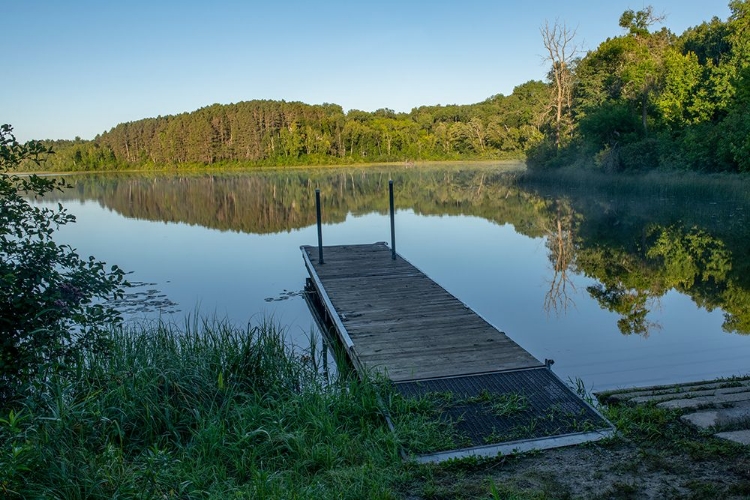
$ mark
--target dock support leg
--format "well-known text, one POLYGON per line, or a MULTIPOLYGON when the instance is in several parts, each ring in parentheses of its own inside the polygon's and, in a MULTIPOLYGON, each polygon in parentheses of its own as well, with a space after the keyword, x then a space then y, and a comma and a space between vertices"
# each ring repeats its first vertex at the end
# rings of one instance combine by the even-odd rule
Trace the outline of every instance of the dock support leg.
POLYGON ((320 189, 316 189, 315 193, 316 209, 317 231, 318 240, 319 260, 319 264, 324 264, 323 254, 322 233, 321 207, 320 198, 320 189))
POLYGON ((395 231, 395 220, 394 199, 393 184, 393 180, 389 180, 389 193, 390 215, 391 242, 391 247, 392 259, 396 261, 396 254, 395 231))

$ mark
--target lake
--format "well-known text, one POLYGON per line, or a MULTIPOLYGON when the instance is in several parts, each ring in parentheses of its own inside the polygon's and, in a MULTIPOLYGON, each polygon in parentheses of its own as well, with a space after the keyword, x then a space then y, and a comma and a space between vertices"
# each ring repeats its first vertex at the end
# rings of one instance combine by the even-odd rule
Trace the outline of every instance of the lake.
POLYGON ((396 206, 396 245, 400 254, 539 359, 554 359, 553 370, 564 380, 581 380, 590 391, 749 374, 750 348, 750 192, 746 181, 710 178, 705 183, 677 177, 668 183, 658 178, 592 184, 574 180, 563 184, 550 178, 534 180, 523 174, 523 165, 497 164, 404 167, 382 166, 186 173, 90 174, 68 176, 73 188, 48 198, 41 204, 61 202, 78 220, 57 232, 56 240, 72 245, 84 258, 90 255, 131 272, 128 280, 139 285, 130 290, 125 310, 127 318, 164 318, 181 324, 188 315, 218 316, 240 325, 270 320, 284 327, 291 342, 304 347, 316 326, 301 293, 307 276, 299 246, 316 244, 314 190, 320 188, 323 208, 323 242, 327 245, 389 241, 388 180, 394 179, 396 206))

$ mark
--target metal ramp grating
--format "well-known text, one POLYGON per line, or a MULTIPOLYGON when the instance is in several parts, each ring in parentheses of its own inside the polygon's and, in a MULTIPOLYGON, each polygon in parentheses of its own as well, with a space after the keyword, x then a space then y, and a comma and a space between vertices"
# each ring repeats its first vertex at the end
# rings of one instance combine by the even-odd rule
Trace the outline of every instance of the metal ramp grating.
POLYGON ((492 456, 502 453, 556 447, 596 440, 612 434, 612 425, 561 381, 552 371, 546 368, 532 369, 394 383, 398 393, 407 398, 430 398, 435 404, 439 418, 450 421, 463 444, 461 450, 444 450, 417 458, 422 461, 437 461, 471 455, 492 456))

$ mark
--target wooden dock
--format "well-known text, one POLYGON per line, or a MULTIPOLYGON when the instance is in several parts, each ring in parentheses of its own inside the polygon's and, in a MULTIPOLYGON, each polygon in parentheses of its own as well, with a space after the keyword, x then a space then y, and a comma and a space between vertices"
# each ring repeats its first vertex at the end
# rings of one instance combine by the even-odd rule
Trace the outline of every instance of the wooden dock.
POLYGON ((318 263, 317 247, 303 247, 304 257, 309 270, 319 289, 324 291, 340 321, 341 333, 349 337, 345 341, 352 357, 359 369, 378 370, 394 381, 401 381, 540 367, 542 363, 403 258, 392 259, 390 249, 384 244, 324 247, 324 265, 318 263))
POLYGON ((507 443, 487 442, 488 436, 495 436, 500 428, 507 428, 507 435, 518 435, 519 423, 491 415, 477 405, 455 409, 449 418, 455 419, 473 444, 461 450, 450 450, 419 457, 423 461, 437 461, 471 455, 492 456, 510 451, 546 448, 596 440, 611 434, 612 426, 566 386, 541 362, 402 257, 393 253, 384 242, 366 245, 323 246, 323 264, 319 260, 319 247, 302 246, 303 257, 315 291, 328 320, 358 372, 365 373, 380 372, 392 381, 398 390, 409 397, 448 391, 468 400, 489 392, 497 395, 523 393, 532 406, 521 417, 528 428, 536 428, 539 435, 507 443), (548 416, 563 407, 572 424, 559 425, 548 416), (582 420, 589 432, 576 431, 582 420))

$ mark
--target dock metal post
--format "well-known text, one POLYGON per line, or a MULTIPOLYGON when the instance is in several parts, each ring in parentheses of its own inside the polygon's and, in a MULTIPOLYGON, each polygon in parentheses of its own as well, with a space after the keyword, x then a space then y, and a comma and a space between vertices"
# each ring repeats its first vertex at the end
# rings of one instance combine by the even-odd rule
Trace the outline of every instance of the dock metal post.
POLYGON ((390 214, 391 241, 392 259, 396 261, 396 254, 395 231, 395 220, 394 199, 393 184, 393 180, 389 180, 389 192, 390 214))
POLYGON ((319 259, 319 264, 324 264, 323 254, 322 235, 321 205, 320 200, 320 189, 316 189, 315 194, 316 209, 317 231, 318 241, 319 259))

